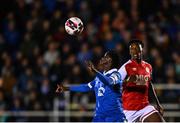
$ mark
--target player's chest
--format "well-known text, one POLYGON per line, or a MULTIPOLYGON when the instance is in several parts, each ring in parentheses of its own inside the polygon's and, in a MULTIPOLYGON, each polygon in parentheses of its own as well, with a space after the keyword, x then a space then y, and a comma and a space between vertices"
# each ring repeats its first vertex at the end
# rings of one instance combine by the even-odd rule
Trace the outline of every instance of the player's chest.
POLYGON ((130 75, 150 75, 151 73, 151 72, 150 68, 146 65, 137 64, 134 64, 127 66, 126 71, 127 69, 127 74, 130 75))
POLYGON ((99 79, 96 79, 95 82, 95 91, 98 97, 101 97, 105 95, 103 94, 107 93, 105 92, 109 90, 106 85, 102 83, 99 79))
POLYGON ((135 64, 132 65, 127 68, 127 75, 129 76, 133 76, 131 75, 135 76, 135 78, 134 82, 138 83, 136 84, 139 85, 146 85, 149 80, 150 82, 151 76, 151 71, 149 67, 145 65, 137 64, 133 65, 135 64))

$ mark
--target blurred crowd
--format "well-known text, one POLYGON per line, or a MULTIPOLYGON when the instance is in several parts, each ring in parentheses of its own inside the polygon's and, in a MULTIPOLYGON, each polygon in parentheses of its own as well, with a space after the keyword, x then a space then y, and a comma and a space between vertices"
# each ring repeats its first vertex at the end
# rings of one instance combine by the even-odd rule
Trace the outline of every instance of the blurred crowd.
MULTIPOLYGON (((136 38, 142 40, 145 45, 144 50, 144 59, 153 66, 153 78, 155 83, 160 83, 169 85, 174 84, 180 84, 180 14, 180 0, 91 0, 7 0, 3 0, 0 3, 0 84, 0 111, 7 111, 44 110, 49 111, 54 110, 54 98, 58 99, 58 106, 59 110, 64 110, 65 103, 63 94, 60 95, 54 94, 57 83, 70 84, 74 84, 87 83, 93 79, 93 75, 87 71, 84 60, 92 60, 95 64, 103 54, 108 50, 115 49, 119 53, 121 60, 121 64, 125 63, 130 58, 127 44, 131 39, 136 38), (73 16, 77 16, 84 22, 84 30, 82 34, 78 36, 71 36, 66 33, 64 29, 64 24, 67 19, 73 16)), ((71 102, 78 105, 81 110, 86 110, 86 104, 96 101, 92 93, 83 94, 77 93, 72 93, 71 102)), ((180 91, 176 90, 157 90, 161 102, 180 102, 180 91)), ((28 119, 17 118, 13 121, 25 121, 28 119)), ((6 119, 8 117, 4 117, 0 120, 6 119)))

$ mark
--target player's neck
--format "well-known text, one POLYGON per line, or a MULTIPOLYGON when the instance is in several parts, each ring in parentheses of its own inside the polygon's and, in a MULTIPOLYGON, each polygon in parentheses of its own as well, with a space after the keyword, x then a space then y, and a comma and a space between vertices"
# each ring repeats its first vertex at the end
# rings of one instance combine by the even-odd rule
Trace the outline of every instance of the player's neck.
POLYGON ((137 61, 136 59, 137 63, 141 63, 142 59, 137 59, 137 61))
POLYGON ((142 61, 142 58, 139 58, 135 59, 131 59, 137 62, 139 65, 142 61))

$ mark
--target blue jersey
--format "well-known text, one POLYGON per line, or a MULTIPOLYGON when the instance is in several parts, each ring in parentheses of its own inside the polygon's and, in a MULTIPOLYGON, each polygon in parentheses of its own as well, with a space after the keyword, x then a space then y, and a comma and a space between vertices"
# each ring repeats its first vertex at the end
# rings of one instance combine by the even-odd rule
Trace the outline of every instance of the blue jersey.
MULTIPOLYGON (((87 84, 83 84, 78 86, 74 86, 70 87, 71 92, 72 91, 85 92, 90 91, 94 91, 96 96, 96 103, 95 116, 99 116, 103 118, 99 120, 102 122, 106 122, 101 120, 104 119, 104 118, 112 116, 112 118, 116 117, 117 114, 117 118, 119 118, 124 119, 125 117, 123 113, 122 105, 122 101, 121 99, 122 95, 121 91, 122 83, 121 77, 117 69, 112 69, 107 72, 104 72, 103 74, 99 72, 96 76, 95 79, 87 84)), ((109 122, 110 122, 114 120, 109 120, 109 122)), ((124 121, 122 120, 121 120, 119 121, 124 121)))

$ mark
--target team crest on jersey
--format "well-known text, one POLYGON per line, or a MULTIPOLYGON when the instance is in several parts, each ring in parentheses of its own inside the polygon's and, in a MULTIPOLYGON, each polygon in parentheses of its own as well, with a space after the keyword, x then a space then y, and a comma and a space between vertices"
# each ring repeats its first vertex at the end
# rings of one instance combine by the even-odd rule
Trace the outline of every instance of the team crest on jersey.
POLYGON ((101 87, 98 89, 98 96, 104 96, 105 90, 105 88, 101 87))
POLYGON ((150 71, 148 67, 146 67, 146 72, 150 73, 150 71))
POLYGON ((96 76, 95 81, 95 87, 98 87, 99 86, 98 82, 99 84, 99 80, 96 76))
POLYGON ((136 71, 138 69, 136 68, 132 68, 133 71, 136 71))

